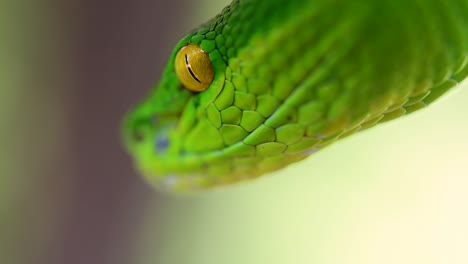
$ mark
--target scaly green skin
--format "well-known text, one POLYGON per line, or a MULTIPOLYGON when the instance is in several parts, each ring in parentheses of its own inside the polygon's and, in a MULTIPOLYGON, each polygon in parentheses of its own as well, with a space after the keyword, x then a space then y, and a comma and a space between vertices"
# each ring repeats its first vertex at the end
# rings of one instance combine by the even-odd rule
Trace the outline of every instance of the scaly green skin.
POLYGON ((324 0, 247 0, 235 1, 212 20, 184 37, 176 46, 159 83, 146 100, 127 116, 124 131, 126 144, 138 167, 148 180, 156 186, 172 190, 184 190, 210 187, 255 177, 281 168, 300 160, 345 136, 424 107, 462 80, 468 73, 468 0, 380 0, 330 1, 324 0), (182 87, 174 71, 174 59, 178 50, 189 43, 198 44, 208 53, 215 72, 214 80, 206 91, 193 93, 182 87))

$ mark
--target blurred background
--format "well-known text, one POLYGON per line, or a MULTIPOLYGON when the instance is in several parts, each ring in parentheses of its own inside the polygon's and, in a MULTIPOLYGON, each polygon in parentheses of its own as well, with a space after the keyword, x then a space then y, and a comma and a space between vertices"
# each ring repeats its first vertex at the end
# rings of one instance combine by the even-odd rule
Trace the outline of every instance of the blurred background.
POLYGON ((284 263, 452 263, 468 263, 468 170, 468 86, 467 82, 428 109, 345 139, 303 162, 258 180, 189 196, 171 196, 160 194, 147 185, 132 167, 130 160, 121 147, 119 128, 122 117, 129 107, 142 98, 157 80, 173 46, 186 32, 215 15, 228 1, 196 0, 148 1, 92 0, 70 1, 46 0, 0 0, 0 208, 0 263, 26 264, 35 263, 137 264, 284 263))

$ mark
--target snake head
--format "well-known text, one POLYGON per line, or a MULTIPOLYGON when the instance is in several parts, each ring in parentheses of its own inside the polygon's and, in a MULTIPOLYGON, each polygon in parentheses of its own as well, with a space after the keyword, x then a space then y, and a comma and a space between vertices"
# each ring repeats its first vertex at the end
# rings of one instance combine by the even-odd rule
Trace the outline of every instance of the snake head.
MULTIPOLYGON (((291 148, 288 155, 283 155, 289 144, 299 140, 305 132, 304 127, 297 124, 280 128, 283 122, 297 121, 297 117, 285 111, 276 114, 277 119, 272 119, 273 113, 281 104, 282 100, 270 94, 272 80, 264 76, 269 70, 265 68, 260 75, 255 74, 256 64, 265 65, 258 56, 265 56, 269 51, 257 51, 252 55, 237 52, 251 40, 238 31, 249 31, 245 27, 241 29, 231 25, 242 25, 234 22, 243 18, 231 14, 231 9, 238 5, 236 1, 214 19, 184 37, 175 47, 159 82, 148 97, 128 114, 125 120, 123 132, 125 144, 137 167, 149 182, 157 187, 170 190, 201 189, 249 179, 285 166, 294 161, 302 159, 307 154, 293 155, 293 152, 301 152, 307 150, 304 144, 291 148), (269 124, 264 123, 270 118, 269 124)), ((256 11, 251 8, 240 13, 245 15, 256 11)), ((257 45, 263 45, 263 39, 255 39, 257 45)), ((309 140, 310 146, 318 140, 309 140)))
MULTIPOLYGON (((234 87, 226 83, 229 72, 226 59, 215 45, 215 39, 205 39, 210 31, 206 28, 202 28, 197 31, 191 33, 182 39, 173 50, 161 79, 150 95, 127 115, 124 122, 124 141, 127 149, 134 159, 136 166, 149 181, 158 188, 172 190, 178 190, 204 188, 240 179, 232 174, 234 165, 226 150, 235 143, 241 144, 243 138, 248 134, 238 125, 223 125, 221 110, 234 104, 234 87), (226 131, 226 127, 238 129, 236 131, 226 131)), ((231 108, 230 119, 241 119, 241 111, 237 107, 237 112, 233 113, 231 108)))

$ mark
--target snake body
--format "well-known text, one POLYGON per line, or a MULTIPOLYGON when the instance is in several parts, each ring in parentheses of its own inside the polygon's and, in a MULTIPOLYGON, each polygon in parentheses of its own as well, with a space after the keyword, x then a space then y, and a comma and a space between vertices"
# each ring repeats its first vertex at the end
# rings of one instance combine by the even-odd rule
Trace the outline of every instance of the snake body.
POLYGON ((126 145, 140 171, 155 186, 171 190, 201 189, 253 178, 282 168, 300 160, 340 139, 378 124, 404 115, 425 107, 464 79, 468 74, 468 0, 357 0, 353 1, 337 0, 235 0, 215 17, 183 37, 175 47, 159 82, 146 99, 127 115, 124 126, 124 136, 126 145), (176 70, 178 53, 186 46, 197 47, 211 66, 196 66, 186 54, 184 68, 199 86, 196 91, 191 91, 176 70), (206 85, 200 85, 205 79, 206 85))

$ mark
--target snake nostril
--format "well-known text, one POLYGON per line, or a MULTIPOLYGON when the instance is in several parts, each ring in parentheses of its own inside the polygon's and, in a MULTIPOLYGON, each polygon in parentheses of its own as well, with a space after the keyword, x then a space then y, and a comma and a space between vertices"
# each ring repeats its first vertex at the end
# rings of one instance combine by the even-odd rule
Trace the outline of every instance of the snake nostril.
POLYGON ((133 142, 139 143, 144 140, 144 131, 141 129, 137 128, 132 131, 131 136, 133 142))

